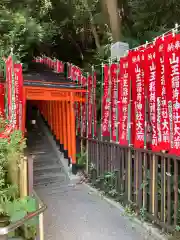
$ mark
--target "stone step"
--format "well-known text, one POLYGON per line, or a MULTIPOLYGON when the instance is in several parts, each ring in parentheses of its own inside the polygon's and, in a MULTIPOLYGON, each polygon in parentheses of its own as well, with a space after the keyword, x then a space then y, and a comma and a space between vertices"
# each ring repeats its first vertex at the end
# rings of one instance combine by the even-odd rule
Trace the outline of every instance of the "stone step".
POLYGON ((34 161, 34 165, 35 167, 40 164, 44 164, 43 163, 47 165, 59 164, 58 159, 59 158, 47 158, 43 160, 44 159, 36 158, 38 159, 34 159, 33 163, 34 161))
POLYGON ((46 165, 48 164, 43 164, 35 165, 34 168, 34 174, 36 174, 36 172, 40 171, 44 171, 52 169, 56 169, 58 171, 62 171, 62 166, 61 168, 60 164, 54 163, 55 164, 49 163, 51 164, 46 165))
POLYGON ((36 168, 42 168, 47 166, 47 169, 49 167, 53 167, 53 165, 59 165, 59 160, 55 160, 51 161, 48 159, 45 161, 40 160, 38 161, 34 161, 33 164, 34 170, 36 170, 36 168))
POLYGON ((43 171, 38 171, 40 172, 36 175, 35 173, 34 175, 34 179, 37 180, 39 180, 37 179, 41 180, 45 178, 51 178, 58 177, 62 176, 62 172, 60 171, 53 172, 49 170, 48 171, 47 170, 45 174, 43 171))
POLYGON ((53 183, 54 185, 54 183, 58 183, 60 184, 66 180, 66 176, 63 174, 60 176, 55 176, 39 178, 34 179, 34 186, 41 185, 46 185, 46 186, 53 183))
POLYGON ((47 168, 44 168, 36 170, 38 169, 35 169, 34 171, 34 175, 35 179, 36 177, 47 176, 52 175, 54 175, 52 176, 57 175, 62 172, 62 169, 59 167, 51 168, 53 167, 49 168, 51 167, 47 168))
POLYGON ((42 151, 38 151, 34 152, 36 151, 31 151, 31 154, 37 159, 43 159, 41 160, 50 158, 53 159, 51 158, 56 158, 57 160, 57 156, 54 152, 52 148, 51 151, 47 151, 43 149, 40 150, 42 151), (40 154, 35 154, 39 152, 40 152, 42 153, 40 154))
POLYGON ((29 149, 34 152, 44 151, 47 152, 52 152, 53 150, 51 146, 45 145, 38 145, 38 146, 30 148, 29 149))

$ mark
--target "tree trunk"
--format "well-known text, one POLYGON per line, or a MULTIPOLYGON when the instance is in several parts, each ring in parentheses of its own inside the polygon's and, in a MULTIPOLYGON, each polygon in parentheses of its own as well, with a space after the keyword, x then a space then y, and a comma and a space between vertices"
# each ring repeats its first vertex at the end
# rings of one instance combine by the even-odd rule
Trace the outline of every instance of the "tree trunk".
POLYGON ((98 51, 99 52, 100 52, 100 48, 101 48, 99 40, 99 37, 97 33, 95 25, 91 22, 90 25, 91 23, 91 29, 95 42, 96 47, 98 51))
POLYGON ((118 11, 118 4, 117 0, 101 0, 105 2, 107 9, 108 12, 110 25, 112 33, 113 41, 115 42, 120 41, 121 37, 121 24, 120 17, 118 11))
POLYGON ((84 3, 84 5, 89 14, 90 21, 90 25, 91 29, 95 42, 96 47, 98 51, 99 53, 100 51, 100 49, 101 47, 98 34, 96 30, 96 25, 95 27, 93 16, 89 7, 87 0, 83 0, 82 3, 84 3))

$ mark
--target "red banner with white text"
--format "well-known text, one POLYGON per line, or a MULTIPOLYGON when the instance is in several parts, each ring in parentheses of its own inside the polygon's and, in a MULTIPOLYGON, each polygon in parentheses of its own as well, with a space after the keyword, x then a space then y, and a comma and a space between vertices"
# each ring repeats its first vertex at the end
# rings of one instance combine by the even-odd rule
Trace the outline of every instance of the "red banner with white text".
POLYGON ((165 52, 167 40, 173 38, 169 35, 164 37, 166 38, 162 39, 161 37, 156 40, 156 46, 155 44, 156 50, 156 58, 157 78, 156 82, 157 90, 157 123, 158 141, 159 149, 169 151, 170 149, 170 124, 169 120, 168 107, 167 94, 169 90, 168 87, 168 80, 166 76, 165 75, 165 64, 166 60, 165 59, 166 55, 165 52))
POLYGON ((102 102, 102 135, 106 137, 108 137, 110 135, 109 126, 110 108, 111 106, 110 91, 109 73, 109 67, 108 65, 104 65, 104 85, 103 83, 104 88, 102 102))
POLYGON ((129 65, 129 56, 125 57, 120 59, 120 66, 119 85, 118 89, 119 109, 119 115, 118 113, 119 118, 118 123, 119 121, 119 131, 118 129, 119 135, 119 144, 124 145, 128 145, 128 108, 130 92, 130 83, 128 67, 129 65))
POLYGON ((10 55, 6 61, 6 79, 8 94, 8 120, 10 121, 12 118, 12 77, 13 65, 13 61, 11 56, 10 55))
POLYGON ((132 144, 133 144, 135 148, 143 148, 144 146, 144 138, 145 130, 144 132, 145 126, 145 94, 144 89, 145 91, 144 76, 144 70, 143 66, 144 60, 144 52, 142 51, 136 50, 138 51, 132 51, 130 54, 130 62, 131 60, 130 67, 130 74, 132 85, 132 106, 133 110, 131 113, 135 111, 135 114, 132 116, 133 124, 131 124, 132 128, 131 129, 132 133, 134 130, 134 133, 132 137, 132 144))
POLYGON ((170 134, 171 142, 171 148, 170 153, 172 154, 179 155, 180 153, 180 83, 180 34, 176 34, 178 35, 170 37, 167 39, 165 39, 165 76, 166 78, 168 91, 167 95, 168 101, 169 114, 170 122, 170 130, 171 136, 170 134))
MULTIPOLYGON (((84 102, 82 104, 82 123, 81 128, 82 126, 82 131, 83 137, 86 133, 86 129, 87 121, 86 123, 87 119, 87 114, 86 110, 87 108, 87 104, 88 103, 84 102)), ((82 85, 83 87, 87 87, 87 78, 83 76, 82 77, 82 85)), ((86 99, 86 93, 83 93, 82 97, 86 99)))
POLYGON ((14 64, 14 70, 15 86, 15 95, 16 111, 16 117, 17 121, 16 124, 16 128, 20 130, 22 129, 22 121, 23 101, 23 80, 22 69, 22 65, 20 64, 14 64))
POLYGON ((89 75, 87 79, 88 83, 88 136, 91 137, 92 137, 92 119, 93 113, 92 109, 93 111, 92 104, 93 104, 92 99, 93 101, 92 96, 93 84, 93 80, 91 75, 89 75))
POLYGON ((112 141, 115 141, 116 143, 117 137, 117 121, 118 123, 117 114, 117 107, 118 109, 117 100, 117 86, 119 70, 119 65, 114 63, 112 63, 110 68, 111 78, 111 123, 112 141))
POLYGON ((0 117, 3 118, 5 117, 4 111, 5 109, 5 88, 4 83, 0 83, 0 117))
POLYGON ((96 94, 97 76, 96 72, 94 72, 93 79, 93 117, 94 131, 94 135, 96 138, 97 134, 97 115, 96 100, 96 94))
POLYGON ((159 91, 158 86, 156 83, 157 81, 157 74, 156 55, 156 49, 153 43, 150 47, 149 45, 148 47, 144 52, 145 69, 144 73, 145 79, 145 83, 147 86, 147 93, 149 110, 150 122, 152 129, 152 144, 149 146, 153 149, 151 150, 157 151, 159 150, 158 141, 157 121, 157 92, 159 91))

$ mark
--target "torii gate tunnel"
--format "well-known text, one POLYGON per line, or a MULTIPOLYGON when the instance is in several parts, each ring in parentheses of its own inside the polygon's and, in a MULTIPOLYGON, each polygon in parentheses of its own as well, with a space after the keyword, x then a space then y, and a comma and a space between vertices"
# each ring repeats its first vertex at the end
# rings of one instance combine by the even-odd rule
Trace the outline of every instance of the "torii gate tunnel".
MULTIPOLYGON (((76 130, 75 107, 74 109, 75 103, 80 103, 85 102, 85 97, 81 97, 88 91, 86 89, 69 79, 65 78, 64 71, 57 74, 57 73, 42 63, 32 62, 29 67, 28 72, 22 75, 22 89, 19 89, 19 93, 22 90, 22 98, 20 102, 22 101, 22 112, 19 110, 19 115, 17 118, 17 120, 21 114, 22 121, 18 128, 22 130, 24 135, 26 130, 27 114, 27 109, 29 105, 37 107, 42 116, 49 126, 53 134, 60 145, 60 149, 64 151, 66 157, 71 161, 72 165, 76 166, 76 130)), ((12 79, 7 79, 9 76, 8 71, 10 71, 6 63, 6 78, 7 99, 8 117, 11 123, 10 111, 12 116, 13 108, 13 100, 9 101, 10 96, 9 85, 12 89, 12 84, 9 83, 9 81, 13 82, 12 79)), ((17 79, 15 68, 14 70, 14 86, 16 83, 16 77, 17 79)), ((13 65, 11 62, 11 68, 13 65)), ((22 66, 21 68, 21 74, 22 72, 22 66)))
MULTIPOLYGON (((56 139, 60 144, 62 150, 66 153, 66 157, 70 158, 72 164, 75 165, 76 163, 76 138, 75 117, 74 106, 76 102, 84 102, 85 100, 80 95, 81 93, 86 92, 86 90, 70 81, 63 79, 62 75, 59 82, 59 75, 58 77, 52 72, 40 72, 39 67, 35 72, 30 75, 24 75, 23 98, 24 98, 23 123, 22 130, 25 131, 26 111, 27 101, 33 101, 32 103, 37 107, 49 126, 56 139), (37 73, 39 74, 39 80, 34 80, 37 73)), ((36 68, 38 65, 36 63, 36 68)))

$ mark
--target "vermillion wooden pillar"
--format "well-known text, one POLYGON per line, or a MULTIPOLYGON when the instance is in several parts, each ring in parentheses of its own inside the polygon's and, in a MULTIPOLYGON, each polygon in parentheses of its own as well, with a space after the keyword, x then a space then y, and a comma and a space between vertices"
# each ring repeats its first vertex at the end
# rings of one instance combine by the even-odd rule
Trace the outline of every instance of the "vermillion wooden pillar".
POLYGON ((63 138, 63 125, 62 110, 62 103, 63 102, 59 101, 59 110, 58 108, 59 112, 59 129, 60 141, 61 151, 63 148, 64 141, 63 138))
POLYGON ((47 106, 46 101, 42 102, 44 103, 43 106, 43 114, 45 121, 46 119, 47 106))
POLYGON ((65 158, 69 158, 69 146, 70 142, 69 144, 70 141, 68 135, 68 127, 69 129, 68 122, 68 106, 67 108, 68 103, 66 100, 64 103, 65 118, 65 124, 66 138, 66 148, 64 154, 65 158))
POLYGON ((41 113, 43 116, 45 120, 45 101, 42 101, 42 111, 41 113))
POLYGON ((47 121, 49 126, 50 124, 49 120, 50 121, 49 115, 50 109, 49 101, 47 101, 47 121))
POLYGON ((66 124, 67 126, 66 116, 67 112, 66 114, 65 103, 65 101, 62 101, 62 111, 63 125, 63 136, 64 144, 63 142, 64 146, 64 150, 68 151, 67 150, 67 137, 66 124))
POLYGON ((53 130, 52 117, 52 101, 49 101, 49 107, 50 105, 49 110, 50 108, 49 112, 50 126, 52 132, 53 130))
POLYGON ((55 108, 55 101, 52 101, 52 105, 53 115, 53 130, 55 137, 56 135, 56 123, 55 119, 56 115, 55 108))
POLYGON ((48 101, 48 122, 51 130, 51 112, 50 114, 51 110, 50 101, 48 101))
POLYGON ((61 138, 60 133, 60 113, 59 109, 60 105, 58 100, 56 104, 57 118, 57 128, 58 134, 57 132, 58 138, 60 145, 61 147, 61 141, 60 143, 61 139, 60 141, 61 138))
POLYGON ((51 117, 52 127, 52 131, 55 136, 55 112, 54 105, 54 101, 51 101, 51 117))
POLYGON ((70 106, 70 102, 67 102, 67 129, 68 143, 68 155, 69 159, 72 159, 71 148, 71 123, 70 125, 71 121, 71 115, 70 106))
POLYGON ((44 108, 45 102, 42 101, 42 109, 41 113, 43 116, 44 118, 45 113, 44 108))
POLYGON ((75 120, 74 103, 74 95, 75 94, 71 93, 70 110, 70 114, 71 118, 70 116, 71 123, 70 121, 71 131, 71 146, 72 162, 72 171, 75 175, 77 171, 76 164, 76 137, 75 120))
POLYGON ((54 118, 55 124, 55 132, 56 140, 59 140, 58 134, 58 130, 57 117, 58 113, 57 112, 57 101, 54 101, 54 105, 55 117, 54 115, 55 120, 54 118))

